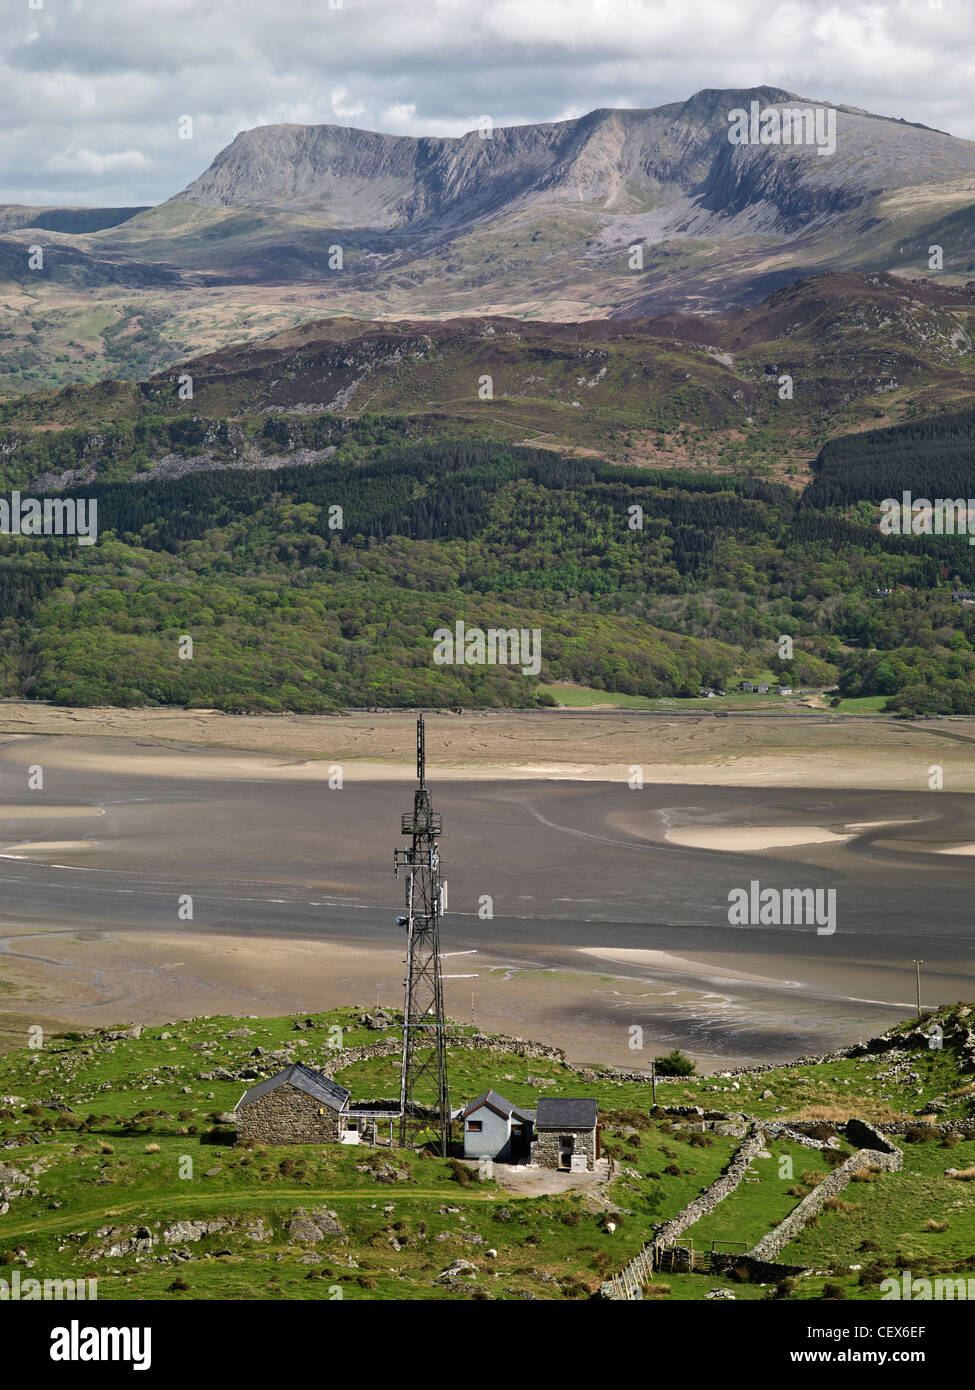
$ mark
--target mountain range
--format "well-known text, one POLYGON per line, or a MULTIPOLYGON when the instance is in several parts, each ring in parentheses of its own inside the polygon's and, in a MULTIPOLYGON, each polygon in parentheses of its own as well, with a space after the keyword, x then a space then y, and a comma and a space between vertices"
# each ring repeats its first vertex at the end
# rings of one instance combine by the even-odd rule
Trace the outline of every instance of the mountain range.
POLYGON ((569 121, 474 131, 455 139, 393 136, 331 125, 273 125, 242 132, 182 192, 151 209, 0 209, 0 280, 5 283, 0 352, 16 378, 5 389, 144 375, 174 362, 314 318, 340 314, 374 320, 486 315, 557 321, 716 313, 755 303, 799 277, 830 271, 882 271, 959 286, 975 274, 975 144, 926 127, 765 87, 701 91, 687 101, 645 110, 598 110, 569 121), (763 112, 818 107, 835 122, 835 149, 827 155, 814 144, 731 143, 729 116, 754 105, 763 112), (44 270, 28 269, 28 246, 44 247, 44 270), (941 267, 929 265, 934 246, 941 247, 941 267))
MULTIPOLYGON (((823 441, 864 425, 891 424, 964 408, 970 401, 975 360, 975 288, 903 281, 889 274, 825 274, 795 281, 755 305, 707 316, 675 313, 648 319, 592 319, 582 323, 547 322, 499 316, 369 322, 345 316, 313 320, 253 342, 238 343, 173 365, 139 382, 112 381, 25 394, 0 406, 0 421, 9 431, 0 469, 8 480, 63 488, 105 473, 120 478, 136 470, 105 446, 105 425, 169 420, 205 437, 209 422, 228 421, 233 448, 195 452, 192 467, 270 467, 280 448, 255 447, 245 423, 272 416, 352 422, 383 415, 410 438, 447 433, 586 451, 605 460, 671 466, 751 466, 803 483, 807 463, 823 441), (25 454, 24 440, 38 431, 66 430, 57 458, 38 442, 25 454)), ((192 466, 162 446, 141 465, 157 476, 192 466)))

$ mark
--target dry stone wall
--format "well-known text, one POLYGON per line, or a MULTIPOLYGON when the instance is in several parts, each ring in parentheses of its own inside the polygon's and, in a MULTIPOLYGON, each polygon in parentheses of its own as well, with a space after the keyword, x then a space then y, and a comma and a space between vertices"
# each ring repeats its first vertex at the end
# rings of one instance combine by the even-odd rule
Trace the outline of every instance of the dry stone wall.
POLYGON ((861 1146, 850 1158, 829 1173, 784 1219, 777 1227, 747 1252, 749 1259, 756 1261, 771 1261, 787 1247, 801 1232, 810 1218, 822 1211, 827 1201, 841 1192, 848 1186, 855 1172, 864 1167, 871 1166, 890 1171, 899 1171, 903 1165, 903 1153, 871 1125, 863 1121, 851 1119, 846 1126, 847 1138, 861 1146))
POLYGON ((766 1127, 769 1138, 784 1138, 803 1147, 819 1150, 835 1147, 829 1140, 822 1140, 814 1138, 793 1125, 780 1122, 770 1122, 766 1127))
MULTIPOLYGON (((755 1127, 736 1149, 725 1172, 672 1219, 657 1228, 653 1242, 645 1246, 623 1270, 601 1285, 600 1297, 613 1300, 630 1300, 642 1297, 642 1285, 654 1268, 656 1246, 673 1241, 704 1215, 712 1211, 740 1185, 753 1159, 765 1146, 766 1134, 762 1128, 755 1127)), ((683 1272, 690 1268, 690 1252, 688 1248, 678 1246, 673 1249, 674 1272, 683 1272)))
POLYGON ((799 1276, 806 1272, 806 1266, 787 1264, 757 1259, 748 1254, 743 1255, 739 1254, 713 1252, 710 1257, 710 1272, 724 1274, 744 1267, 749 1273, 750 1283, 776 1283, 785 1278, 799 1276))
POLYGON ((882 1135, 903 1135, 910 1131, 917 1130, 928 1131, 932 1137, 943 1137, 948 1134, 967 1135, 975 1135, 975 1119, 935 1122, 919 1119, 918 1120, 889 1122, 877 1122, 871 1126, 882 1135))
MULTIPOLYGON (((853 1117, 845 1126, 846 1138, 860 1146, 844 1163, 831 1171, 774 1230, 744 1254, 712 1254, 709 1267, 717 1273, 745 1265, 756 1282, 771 1282, 804 1272, 804 1267, 779 1263, 776 1258, 800 1233, 811 1217, 821 1211, 829 1199, 845 1189, 858 1169, 869 1166, 897 1172, 903 1167, 903 1152, 876 1126, 853 1117)), ((653 1269, 652 1245, 674 1240, 738 1188, 753 1158, 768 1142, 770 1129, 791 1130, 792 1125, 755 1123, 752 1134, 738 1146, 725 1173, 677 1215, 657 1229, 654 1243, 645 1247, 623 1270, 601 1286, 601 1297, 614 1300, 639 1298, 648 1268, 653 1269)), ((673 1249, 674 1269, 678 1272, 690 1268, 690 1248, 679 1246, 673 1249)))
MULTIPOLYGON (((534 1059, 551 1061, 562 1065, 566 1064, 565 1052, 561 1049, 514 1037, 491 1037, 477 1036, 451 1039, 450 1050, 463 1049, 504 1053, 514 1053, 534 1059)), ((359 1047, 347 1049, 327 1057, 316 1064, 317 1070, 330 1078, 341 1070, 362 1061, 400 1054, 402 1047, 401 1039, 393 1038, 359 1047)))
POLYGON ((710 1213, 736 1189, 742 1181, 753 1159, 764 1147, 767 1141, 765 1131, 758 1127, 737 1147, 725 1172, 676 1216, 658 1228, 655 1237, 656 1242, 668 1242, 675 1239, 703 1216, 710 1213))

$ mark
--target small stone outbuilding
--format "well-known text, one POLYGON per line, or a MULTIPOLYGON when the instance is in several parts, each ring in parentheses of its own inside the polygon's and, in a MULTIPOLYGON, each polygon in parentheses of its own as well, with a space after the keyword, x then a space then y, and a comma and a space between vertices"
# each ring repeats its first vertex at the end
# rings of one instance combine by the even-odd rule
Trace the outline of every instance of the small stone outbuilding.
POLYGON ((300 1063, 294 1063, 280 1072, 250 1088, 235 1106, 238 1142, 254 1141, 269 1144, 340 1143, 342 1131, 348 1126, 347 1112, 351 1092, 322 1074, 300 1063))
POLYGON ((539 1097, 535 1123, 537 1138, 534 1148, 534 1162, 542 1167, 571 1171, 592 1171, 599 1156, 598 1133, 598 1104, 594 1098, 539 1097))

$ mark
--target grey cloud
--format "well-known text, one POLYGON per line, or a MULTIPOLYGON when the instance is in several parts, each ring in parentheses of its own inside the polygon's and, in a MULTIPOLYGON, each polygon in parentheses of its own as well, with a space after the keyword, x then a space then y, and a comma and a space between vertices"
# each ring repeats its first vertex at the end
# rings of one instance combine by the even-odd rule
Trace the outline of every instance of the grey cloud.
POLYGON ((601 106, 649 107, 686 98, 701 88, 768 84, 932 125, 972 139, 975 134, 968 69, 958 58, 975 40, 975 13, 948 1, 940 12, 920 4, 787 0, 773 7, 764 0, 699 0, 693 5, 640 0, 347 0, 334 11, 325 0, 138 0, 45 0, 41 11, 30 11, 25 0, 8 0, 0 58, 0 201, 99 204, 156 203, 185 187, 241 129, 277 121, 328 122, 410 134, 460 135, 486 113, 499 125, 558 120, 601 106), (177 140, 177 121, 184 113, 194 117, 195 139, 177 140))

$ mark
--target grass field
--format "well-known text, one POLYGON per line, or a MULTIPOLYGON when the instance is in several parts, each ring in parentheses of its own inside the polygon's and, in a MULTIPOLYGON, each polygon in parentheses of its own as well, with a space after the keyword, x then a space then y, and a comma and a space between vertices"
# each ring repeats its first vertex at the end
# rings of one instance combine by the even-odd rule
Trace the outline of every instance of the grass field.
POLYGON ((843 699, 836 708, 839 713, 881 713, 885 710, 889 696, 877 695, 843 699))
MULTIPOLYGON (((692 1232, 696 1248, 706 1250, 714 1243, 718 1250, 749 1249, 765 1236, 791 1212, 804 1194, 798 1190, 802 1173, 808 1173, 817 1178, 825 1176, 829 1169, 821 1151, 810 1149, 788 1140, 774 1140, 765 1151, 772 1157, 754 1159, 751 1173, 728 1198, 694 1225, 692 1232)), ((848 1146, 842 1150, 844 1158, 852 1151, 848 1146)))
MULTIPOLYGON (((549 1196, 522 1196, 439 1157, 381 1146, 233 1146, 233 1128, 220 1120, 251 1082, 228 1075, 249 1065, 272 1073, 285 1054, 320 1064, 336 1049, 396 1037, 396 1028, 369 1029, 354 1010, 342 1009, 304 1019, 202 1018, 144 1029, 138 1038, 105 1029, 49 1036, 41 1048, 19 1047, 0 1056, 0 1264, 24 1278, 97 1277, 100 1299, 587 1299, 669 1219, 723 1172, 739 1141, 729 1136, 701 1134, 651 1108, 650 1086, 592 1069, 587 1081, 561 1062, 494 1049, 453 1050, 450 1066, 454 1102, 493 1086, 516 1103, 534 1103, 539 1093, 598 1097, 603 1151, 619 1165, 610 1185, 549 1196), (471 1265, 457 1277, 440 1277, 459 1258, 471 1265), (301 1213, 323 1222, 311 1239, 301 1213)), ((905 1172, 856 1183, 782 1257, 818 1271, 798 1281, 789 1297, 819 1299, 830 1282, 851 1298, 877 1298, 877 1281, 861 1283, 862 1265, 951 1273, 968 1267, 975 1247, 975 1188, 943 1172, 975 1164, 975 1140, 946 1147, 935 1141, 905 1144, 905 1172)), ((846 1118, 849 1114, 916 1114, 927 1099, 938 1097, 946 1114, 970 1115, 975 1087, 959 1075, 958 1039, 968 1030, 963 1013, 942 1016, 946 1047, 774 1070, 752 1077, 682 1078, 658 1082, 658 1100, 787 1117, 846 1118)), ((787 1214, 827 1165, 819 1152, 777 1140, 735 1194, 686 1233, 697 1249, 749 1247, 787 1214)), ((377 1059, 341 1070, 354 1098, 395 1093, 395 1060, 377 1059)), ((655 1278, 651 1298, 696 1300, 727 1278, 701 1273, 655 1278)), ((736 1298, 764 1297, 766 1289, 732 1282, 736 1298)))
POLYGON ((657 710, 672 708, 677 709, 708 709, 714 713, 724 707, 738 708, 780 706, 795 703, 788 697, 781 697, 777 694, 730 694, 720 697, 655 698, 624 694, 580 686, 559 684, 538 686, 540 693, 549 695, 561 705, 569 709, 604 708, 623 708, 657 710))
POLYGON ((964 1140, 948 1147, 935 1138, 926 1142, 902 1143, 905 1159, 903 1172, 852 1183, 845 1193, 850 1210, 836 1209, 823 1212, 815 1226, 808 1226, 782 1258, 812 1264, 869 1262, 873 1259, 919 1273, 931 1266, 938 1273, 957 1268, 975 1254, 975 1193, 971 1183, 944 1176, 946 1168, 969 1169, 975 1165, 975 1141, 964 1140), (929 1230, 929 1223, 946 1228, 929 1230), (875 1249, 863 1251, 865 1241, 875 1249))
POLYGON ((624 708, 647 709, 655 708, 658 702, 648 697, 623 694, 579 686, 560 685, 539 685, 538 689, 541 694, 548 695, 565 708, 624 708))

